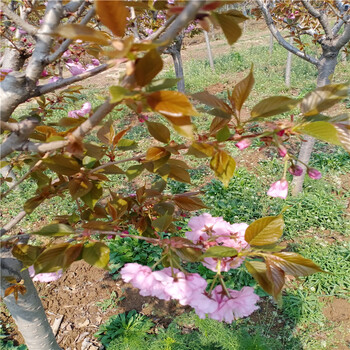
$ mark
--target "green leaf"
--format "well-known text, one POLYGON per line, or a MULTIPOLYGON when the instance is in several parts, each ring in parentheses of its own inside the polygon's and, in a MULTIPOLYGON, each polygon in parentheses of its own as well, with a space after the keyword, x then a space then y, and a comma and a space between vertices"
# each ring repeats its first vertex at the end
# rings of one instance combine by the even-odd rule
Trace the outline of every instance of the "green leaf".
POLYGON ((265 99, 261 101, 256 105, 253 108, 251 112, 251 117, 255 119, 258 118, 265 118, 271 116, 277 115, 291 110, 299 103, 299 101, 288 97, 282 96, 274 96, 265 99))
POLYGON ((102 185, 99 183, 95 183, 90 191, 85 195, 81 197, 81 199, 90 209, 94 209, 94 208, 98 201, 101 197, 103 193, 102 185))
POLYGON ((61 269, 65 267, 64 260, 64 254, 66 250, 69 246, 69 243, 61 243, 63 244, 58 244, 50 247, 46 249, 39 255, 34 264, 34 268, 36 273, 47 272, 56 272, 61 269))
POLYGON ((279 253, 275 253, 269 256, 269 259, 271 259, 275 265, 282 269, 286 274, 292 275, 296 277, 301 276, 307 276, 314 273, 319 272, 325 272, 311 260, 303 257, 299 254, 292 252, 281 252, 279 253))
POLYGON ((194 108, 186 96, 186 95, 176 91, 171 91, 163 90, 152 93, 147 96, 147 101, 150 107, 155 111, 166 116, 175 118, 187 116, 195 116, 199 114, 194 108))
POLYGON ((154 92, 156 91, 168 89, 176 85, 177 83, 180 79, 174 78, 170 79, 168 78, 166 79, 162 79, 153 81, 153 82, 146 87, 146 91, 149 92, 154 92))
POLYGON ((330 84, 316 89, 305 96, 302 101, 300 107, 302 112, 306 117, 318 114, 324 110, 328 109, 332 106, 348 96, 348 84, 330 84))
POLYGON ((207 208, 200 198, 190 196, 182 195, 177 195, 173 197, 173 200, 178 207, 184 210, 192 211, 207 208))
POLYGON ((109 37, 104 33, 100 31, 97 31, 91 28, 84 25, 76 24, 65 24, 58 27, 56 34, 69 39, 74 40, 80 40, 94 42, 98 44, 105 45, 109 45, 109 37))
POLYGON ((253 74, 253 66, 252 64, 250 72, 247 77, 242 80, 238 83, 235 86, 232 93, 232 100, 234 101, 234 105, 237 110, 240 111, 244 103, 250 94, 252 88, 255 82, 253 74))
POLYGON ((117 145, 118 149, 123 150, 131 150, 136 148, 137 146, 137 142, 133 140, 127 139, 121 139, 118 143, 117 145))
POLYGON ((202 142, 193 142, 189 148, 187 154, 189 155, 193 155, 198 158, 201 158, 212 157, 214 153, 214 148, 212 145, 202 142))
POLYGON ((136 61, 135 68, 135 77, 137 84, 142 87, 150 83, 153 79, 163 68, 163 61, 160 55, 156 49, 151 50, 140 59, 136 61))
POLYGON ((162 216, 153 221, 152 220, 152 225, 156 231, 161 232, 167 231, 166 230, 172 222, 173 218, 172 215, 168 215, 166 214, 162 216))
POLYGON ((88 263, 93 266, 100 268, 107 269, 109 261, 109 255, 110 251, 108 247, 103 243, 99 242, 90 242, 84 246, 83 251, 82 258, 88 263))
POLYGON ((267 268, 265 263, 260 261, 249 261, 245 260, 245 265, 248 271, 258 283, 264 291, 271 295, 273 294, 273 286, 270 280, 267 275, 267 268))
POLYGON ((169 130, 164 124, 156 122, 152 122, 146 121, 146 124, 148 128, 149 133, 157 140, 164 143, 169 143, 170 139, 170 132, 169 130))
POLYGON ((210 164, 211 169, 215 172, 216 176, 222 181, 225 186, 228 186, 229 182, 233 176, 235 170, 236 164, 235 160, 228 154, 226 152, 219 150, 212 158, 210 164))
POLYGON ((206 252, 202 255, 201 259, 203 259, 207 257, 217 258, 232 257, 239 255, 238 254, 237 250, 233 248, 224 246, 213 246, 206 250, 206 252))
POLYGON ((129 9, 125 6, 125 2, 120 1, 100 0, 96 0, 95 5, 96 11, 102 23, 106 26, 117 36, 121 37, 124 35, 127 22, 127 18, 129 15, 129 9))
POLYGON ((169 176, 171 178, 177 181, 178 181, 186 183, 191 183, 191 178, 187 170, 179 166, 174 165, 170 165, 169 176))
POLYGON ((337 145, 341 145, 336 127, 332 124, 328 122, 324 121, 317 121, 315 122, 304 123, 300 125, 295 127, 294 130, 303 134, 309 135, 317 139, 331 143, 337 145))
POLYGON ((130 91, 120 86, 110 86, 109 89, 109 93, 110 91, 111 98, 110 102, 113 103, 117 103, 121 101, 127 96, 130 94, 130 91))
POLYGON ((73 234, 75 232, 72 227, 62 224, 51 224, 42 228, 38 231, 35 231, 30 234, 32 234, 45 236, 56 237, 65 236, 73 234))
POLYGON ((71 176, 79 172, 81 167, 79 163, 74 159, 73 158, 62 155, 55 155, 48 158, 42 160, 45 165, 51 170, 55 172, 60 175, 64 175, 71 176))
POLYGON ((201 260, 202 255, 202 251, 200 248, 186 247, 181 247, 183 245, 193 245, 193 242, 185 238, 181 237, 172 237, 171 240, 173 242, 180 247, 172 247, 172 250, 176 253, 179 258, 185 261, 193 262, 197 262, 201 260))
POLYGON ((216 133, 216 137, 217 141, 222 142, 223 142, 230 138, 231 137, 231 133, 227 125, 226 125, 216 133))
POLYGON ((128 168, 125 173, 130 181, 132 180, 142 173, 143 170, 145 169, 143 164, 136 164, 138 165, 133 165, 128 168))
POLYGON ((230 46, 238 40, 242 33, 242 31, 238 24, 239 23, 236 18, 228 13, 227 14, 223 14, 216 12, 212 12, 212 14, 215 19, 219 24, 222 29, 225 36, 230 46))
POLYGON ((125 172, 120 168, 113 164, 111 165, 104 167, 106 168, 101 169, 102 172, 106 174, 125 174, 125 172))
POLYGON ((38 246, 34 246, 25 244, 16 244, 12 249, 12 255, 23 263, 23 268, 29 267, 30 266, 34 264, 34 262, 44 249, 44 248, 38 246))
POLYGON ((245 233, 245 239, 250 245, 255 246, 259 246, 270 245, 276 243, 281 237, 283 232, 284 224, 282 215, 265 217, 264 217, 257 220, 250 224, 245 233))

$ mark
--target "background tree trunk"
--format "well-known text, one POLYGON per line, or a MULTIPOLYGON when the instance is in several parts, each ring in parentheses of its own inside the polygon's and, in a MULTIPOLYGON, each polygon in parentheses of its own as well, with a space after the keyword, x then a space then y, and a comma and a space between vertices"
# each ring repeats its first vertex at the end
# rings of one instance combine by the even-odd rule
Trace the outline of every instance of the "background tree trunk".
MULTIPOLYGON (((286 67, 285 74, 285 83, 288 88, 290 88, 291 84, 291 78, 292 60, 292 56, 293 54, 289 51, 288 50, 287 57, 286 67)), ((292 46, 293 42, 293 38, 291 35, 289 42, 292 46)))
POLYGON ((183 65, 181 55, 181 51, 183 39, 183 34, 181 34, 176 37, 174 41, 165 51, 165 53, 169 53, 172 56, 174 64, 176 78, 180 79, 177 84, 178 91, 184 93, 185 93, 185 85, 184 78, 183 65))
MULTIPOLYGON (((297 164, 302 167, 303 171, 303 175, 296 177, 295 175, 292 182, 292 195, 295 196, 299 194, 302 190, 304 180, 307 168, 303 163, 308 164, 310 159, 315 142, 314 138, 310 136, 305 136, 306 143, 304 141, 301 145, 297 164)), ((338 52, 323 52, 323 53, 319 61, 317 83, 317 87, 321 87, 325 85, 330 84, 330 77, 334 72, 337 64, 337 60, 338 52)))
POLYGON ((206 43, 207 50, 209 62, 210 66, 213 71, 215 71, 215 68, 212 53, 208 32, 204 30, 204 35, 206 43))
POLYGON ((27 269, 21 272, 22 264, 3 248, 0 253, 1 255, 1 295, 18 328, 22 335, 29 350, 61 350, 56 341, 55 337, 49 324, 43 306, 27 269), (23 296, 19 294, 17 302, 12 294, 4 298, 5 289, 11 285, 3 278, 7 276, 12 276, 19 280, 23 279, 27 291, 23 296))

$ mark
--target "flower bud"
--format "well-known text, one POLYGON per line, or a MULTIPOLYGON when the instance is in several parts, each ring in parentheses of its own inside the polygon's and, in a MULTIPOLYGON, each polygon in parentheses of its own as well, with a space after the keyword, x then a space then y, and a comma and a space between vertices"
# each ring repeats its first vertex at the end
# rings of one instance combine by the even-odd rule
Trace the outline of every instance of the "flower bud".
POLYGON ((313 179, 317 180, 322 178, 322 174, 316 169, 312 168, 308 168, 307 172, 309 177, 312 179, 313 179))

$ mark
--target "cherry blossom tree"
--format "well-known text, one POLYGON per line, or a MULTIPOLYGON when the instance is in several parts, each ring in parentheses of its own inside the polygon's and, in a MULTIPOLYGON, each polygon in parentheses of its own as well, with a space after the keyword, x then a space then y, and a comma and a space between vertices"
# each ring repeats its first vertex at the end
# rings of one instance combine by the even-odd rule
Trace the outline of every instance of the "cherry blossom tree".
MULTIPOLYGON (((298 1, 292 0, 285 1, 265 0, 255 0, 271 33, 280 45, 293 54, 314 65, 318 69, 317 84, 318 90, 320 94, 327 94, 327 88, 322 88, 326 85, 330 84, 331 79, 338 61, 339 54, 344 47, 348 46, 350 39, 350 4, 345 1, 338 0, 314 1, 302 0, 298 1), (310 38, 321 50, 321 55, 317 57, 307 52, 307 40, 310 38), (293 43, 287 41, 282 34, 283 29, 287 31, 294 39, 293 43)), ((305 138, 305 142, 301 145, 298 164, 304 171, 302 175, 293 179, 293 192, 296 196, 302 189, 303 182, 307 167, 315 141, 314 135, 311 131, 305 138)))
MULTIPOLYGON (((1 294, 29 349, 59 349, 32 281, 50 281, 59 277, 74 261, 83 260, 94 266, 108 269, 109 251, 105 241, 107 236, 134 237, 162 247, 161 269, 154 271, 149 267, 136 264, 126 265, 121 272, 124 280, 139 288, 142 295, 152 295, 166 300, 175 299, 184 305, 191 305, 200 317, 208 317, 227 322, 251 314, 256 308, 257 297, 252 288, 246 287, 239 291, 227 289, 222 273, 243 264, 260 285, 278 301, 287 275, 302 276, 321 271, 317 265, 295 253, 283 252, 278 244, 282 236, 284 224, 282 214, 262 218, 250 223, 230 223, 207 214, 191 217, 186 238, 179 235, 173 222, 184 211, 195 211, 207 208, 199 196, 201 192, 189 192, 173 195, 165 191, 168 179, 189 183, 191 178, 186 160, 187 155, 206 160, 214 173, 226 186, 234 174, 236 163, 224 146, 231 141, 242 150, 250 146, 253 139, 261 139, 266 147, 276 147, 285 166, 281 179, 271 186, 269 195, 285 198, 288 192, 287 171, 299 176, 302 170, 290 153, 285 142, 291 137, 309 133, 319 121, 309 118, 337 103, 347 89, 347 84, 328 85, 325 95, 317 90, 302 100, 276 96, 261 101, 252 108, 250 120, 241 120, 241 110, 254 85, 253 70, 229 92, 225 101, 204 91, 189 96, 167 89, 175 84, 173 80, 156 78, 163 68, 162 53, 192 20, 209 21, 221 27, 230 46, 237 41, 242 31, 240 25, 246 19, 238 10, 219 11, 220 7, 238 1, 178 1, 170 8, 167 1, 121 1, 51 0, 47 2, 26 0, 3 2, 0 8, 3 21, 1 31, 7 42, 1 61, 0 91, 1 166, 15 172, 19 168, 25 172, 0 194, 4 198, 23 182, 36 181, 36 191, 12 219, 3 224, 1 231, 1 294), (11 230, 47 200, 57 196, 70 198, 77 208, 68 215, 57 216, 53 222, 35 231, 24 234, 14 234, 11 230), (76 97, 82 88, 76 83, 123 64, 124 73, 116 84, 109 87, 109 93, 104 102, 94 109, 89 102, 76 97), (171 16, 150 39, 125 34, 132 10, 168 10, 171 16), (118 130, 108 115, 121 106, 128 107, 134 122, 142 123, 150 135, 151 147, 137 150, 137 140, 126 138, 134 123, 118 130), (108 180, 118 177, 130 182, 145 172, 151 179, 135 185, 135 191, 126 194, 118 188, 111 188, 108 180), (195 126, 195 118, 201 116, 190 100, 194 99, 210 108, 206 113, 213 117, 209 130, 199 132, 195 126), (185 271, 187 261, 200 263, 217 273, 211 286, 198 274, 185 271), (265 122, 266 118, 290 111, 300 106, 301 121, 265 122), (77 106, 57 121, 52 120, 52 110, 61 108, 68 101, 75 101, 77 106), (49 237, 47 242, 39 246, 30 241, 37 236, 49 237), (250 122, 259 123, 264 132, 250 131, 250 122), (17 107, 30 104, 30 116, 17 107), (127 233, 130 224, 137 230, 138 236, 127 233), (91 134, 98 138, 99 143, 91 143, 88 138, 91 134), (182 141, 174 141, 174 133, 182 137, 182 141), (161 122, 153 118, 154 113, 162 117, 161 122)), ((328 118, 323 126, 335 133, 329 141, 348 147, 349 126, 347 118, 328 118)), ((309 177, 320 178, 316 169, 308 169, 309 177)), ((6 173, 1 182, 12 182, 6 173)))

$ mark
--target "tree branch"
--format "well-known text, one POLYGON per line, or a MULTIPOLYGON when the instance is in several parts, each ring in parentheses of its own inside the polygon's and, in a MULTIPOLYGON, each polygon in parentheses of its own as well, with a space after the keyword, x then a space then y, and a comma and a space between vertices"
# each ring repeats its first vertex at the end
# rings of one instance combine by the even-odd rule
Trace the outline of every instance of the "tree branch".
POLYGON ((17 123, 12 123, 1 121, 0 122, 0 131, 5 130, 13 132, 18 132, 19 130, 19 124, 17 123))
POLYGON ((273 19, 271 15, 271 14, 267 8, 263 3, 262 0, 255 0, 259 8, 262 12, 266 23, 270 31, 280 45, 297 56, 318 67, 319 61, 315 58, 298 49, 294 46, 288 43, 282 36, 276 27, 273 19))
POLYGON ((194 19, 196 15, 199 10, 203 5, 203 0, 191 0, 184 10, 182 11, 170 25, 167 31, 160 37, 159 42, 165 42, 164 46, 158 48, 158 51, 163 52, 168 45, 175 39, 177 35, 190 21, 194 19))
POLYGON ((44 17, 43 22, 37 34, 37 42, 32 56, 28 64, 26 71, 26 76, 28 80, 30 80, 34 86, 36 82, 40 77, 42 72, 46 64, 43 58, 47 56, 50 52, 53 39, 52 35, 60 23, 61 18, 63 13, 63 8, 62 1, 58 0, 50 0, 47 4, 46 12, 44 17))
POLYGON ((70 14, 68 13, 73 13, 78 10, 78 9, 81 5, 85 3, 85 0, 73 0, 64 6, 64 12, 70 14))
POLYGON ((143 154, 141 155, 140 155, 124 159, 116 161, 105 163, 97 167, 90 170, 90 173, 96 172, 109 166, 114 165, 115 165, 130 161, 137 161, 145 157, 147 155, 143 154))
POLYGON ((38 119, 33 118, 29 118, 18 123, 18 130, 10 134, 1 145, 0 154, 0 159, 5 157, 14 151, 20 148, 22 144, 28 140, 29 135, 33 132, 35 128, 39 123, 38 119))
MULTIPOLYGON (((67 50, 69 46, 73 41, 74 40, 68 39, 67 38, 53 54, 49 55, 45 58, 45 62, 48 64, 53 62, 58 58, 67 50)), ((90 20, 95 14, 95 9, 91 8, 85 16, 80 23, 80 24, 84 25, 88 23, 90 20)), ((79 16, 79 13, 76 15, 79 16)), ((84 7, 82 7, 83 11, 84 7)))
POLYGON ((63 79, 61 79, 53 83, 49 83, 44 85, 38 86, 36 92, 30 97, 39 96, 47 93, 80 81, 84 80, 88 78, 96 75, 108 69, 113 65, 111 64, 102 64, 102 65, 78 75, 63 79))
POLYGON ((337 39, 334 45, 335 48, 339 50, 344 46, 350 41, 350 22, 348 22, 345 27, 344 30, 343 34, 337 39))
POLYGON ((0 3, 0 9, 6 17, 13 21, 15 23, 29 34, 33 36, 35 36, 38 31, 38 29, 34 26, 24 20, 19 16, 15 13, 10 10, 3 2, 1 5, 0 3))
POLYGON ((67 140, 57 140, 59 141, 54 141, 47 143, 36 143, 29 141, 24 142, 20 147, 21 151, 26 151, 40 153, 44 153, 56 150, 64 147, 68 145, 69 141, 67 140))
POLYGON ((0 236, 4 235, 6 233, 10 230, 22 220, 27 214, 24 210, 20 212, 14 217, 14 218, 0 229, 0 236))
POLYGON ((321 25, 325 32, 327 40, 328 39, 333 39, 333 34, 329 24, 327 15, 325 13, 321 12, 320 12, 313 7, 310 1, 311 0, 301 0, 301 1, 303 5, 309 13, 319 21, 321 25))

